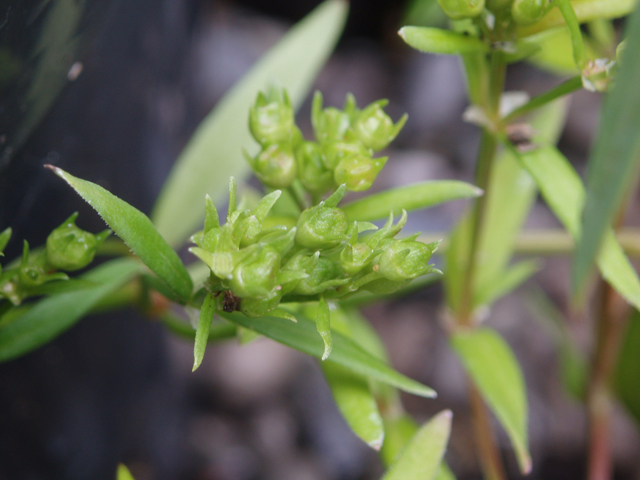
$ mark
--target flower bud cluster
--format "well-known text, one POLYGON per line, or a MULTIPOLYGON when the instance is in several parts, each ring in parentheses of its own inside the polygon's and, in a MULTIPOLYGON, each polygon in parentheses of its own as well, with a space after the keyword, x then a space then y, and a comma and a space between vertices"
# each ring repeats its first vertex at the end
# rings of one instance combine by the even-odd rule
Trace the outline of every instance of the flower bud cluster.
POLYGON ((276 315, 291 318, 286 312, 278 308, 281 302, 294 301, 311 301, 320 298, 341 298, 363 290, 381 294, 394 292, 421 275, 438 271, 427 263, 439 243, 425 244, 416 240, 417 235, 399 240, 394 238, 406 223, 406 211, 394 226, 392 213, 386 224, 380 229, 367 222, 349 222, 345 213, 337 206, 346 191, 344 183, 324 201, 303 211, 293 227, 278 225, 264 228, 268 217, 281 192, 277 190, 267 195, 251 209, 239 209, 235 207, 236 187, 232 180, 229 212, 223 226, 211 201, 208 197, 204 230, 191 237, 195 244, 190 250, 210 267, 211 273, 206 288, 220 300, 217 309, 227 311, 239 310, 250 316, 276 315), (365 236, 360 234, 372 230, 376 232, 365 236))
POLYGON ((539 21, 549 12, 554 5, 554 0, 437 0, 446 15, 455 20, 477 17, 486 10, 503 19, 512 20, 519 25, 530 25, 539 21))
POLYGON ((373 158, 374 153, 387 147, 400 131, 407 119, 406 114, 395 124, 383 109, 388 101, 380 99, 361 110, 357 108, 353 96, 349 94, 342 110, 333 107, 323 108, 322 94, 315 92, 312 108, 312 123, 316 141, 305 141, 294 120, 294 112, 287 93, 271 90, 268 95, 260 93, 250 111, 249 126, 254 139, 261 145, 261 151, 254 158, 244 153, 256 175, 266 186, 273 188, 287 188, 296 180, 316 199, 344 183, 350 191, 361 191, 369 188, 386 162, 388 157, 373 158))
MULTIPOLYGON (((67 280, 68 276, 61 271, 69 272, 84 268, 91 263, 100 244, 111 234, 111 230, 106 230, 96 235, 86 232, 75 225, 75 221, 78 215, 76 212, 58 227, 51 232, 47 239, 45 249, 31 253, 28 241, 24 241, 23 252, 20 262, 17 266, 0 271, 0 297, 8 300, 15 305, 19 305, 24 299, 38 292, 38 288, 46 283, 57 280, 67 280)), ((11 232, 9 228, 0 235, 0 255, 10 238, 11 232)))

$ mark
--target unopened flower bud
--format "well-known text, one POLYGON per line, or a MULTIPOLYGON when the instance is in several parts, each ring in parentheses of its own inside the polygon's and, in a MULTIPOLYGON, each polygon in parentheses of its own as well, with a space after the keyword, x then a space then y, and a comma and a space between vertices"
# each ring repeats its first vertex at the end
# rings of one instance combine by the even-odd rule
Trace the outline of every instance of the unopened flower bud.
POLYGON ((485 0, 438 0, 438 2, 447 16, 455 20, 474 17, 480 14, 484 8, 485 0))
POLYGON ((318 144, 314 142, 303 142, 297 149, 295 155, 297 163, 298 173, 298 177, 305 189, 314 194, 322 194, 334 187, 333 171, 326 168, 323 157, 322 150, 318 144))
POLYGON ((407 118, 406 113, 395 125, 390 117, 384 112, 383 107, 388 103, 387 100, 379 100, 369 105, 358 114, 352 126, 356 138, 362 142, 365 147, 377 151, 381 150, 387 147, 392 140, 396 137, 406 122, 407 118))
POLYGON ((388 157, 384 157, 375 159, 365 156, 352 155, 341 160, 334 170, 334 179, 337 184, 346 184, 348 190, 353 191, 362 191, 370 188, 379 173, 387 161, 388 157))
POLYGON ((338 141, 334 142, 331 142, 324 145, 324 155, 323 160, 327 169, 333 171, 343 159, 352 156, 371 157, 371 151, 364 147, 364 145, 359 141, 338 141))
POLYGON ((410 238, 405 239, 392 242, 384 251, 380 257, 378 264, 378 272, 385 278, 392 281, 401 281, 413 279, 432 271, 432 266, 428 262, 432 254, 437 248, 439 242, 433 242, 428 245, 410 238))
POLYGON ((323 100, 320 92, 315 92, 312 105, 312 125, 314 130, 314 134, 319 143, 323 143, 331 141, 338 141, 343 140, 349 129, 351 120, 349 113, 333 107, 329 107, 325 109, 322 108, 323 100))
POLYGON ((339 264, 329 259, 316 255, 309 257, 299 256, 293 259, 286 267, 295 271, 303 271, 308 275, 299 281, 293 290, 294 293, 302 295, 314 295, 324 291, 347 283, 349 279, 345 278, 339 264))
POLYGON ((260 144, 265 145, 276 143, 292 143, 300 134, 295 124, 295 115, 289 98, 285 90, 281 93, 274 89, 269 94, 269 98, 260 92, 249 114, 249 124, 250 130, 253 136, 260 144))
POLYGON ((346 238, 345 233, 348 227, 348 222, 346 214, 340 208, 328 207, 322 203, 317 206, 304 210, 301 214, 298 220, 295 241, 302 246, 315 249, 332 247, 338 244, 346 238))
POLYGON ((68 271, 74 271, 85 267, 92 261, 99 245, 110 235, 111 231, 107 229, 96 236, 79 228, 74 224, 78 214, 75 213, 48 236, 46 243, 46 259, 49 265, 56 269, 68 271))
POLYGON ((285 144, 272 144, 262 149, 258 156, 253 159, 244 153, 254 172, 261 182, 267 186, 274 188, 287 188, 296 177, 297 172, 296 163, 291 147, 285 144))
POLYGON ((262 245, 256 247, 245 257, 235 265, 230 283, 230 287, 235 295, 241 298, 269 298, 274 295, 281 262, 280 256, 275 249, 267 245, 262 245))
POLYGON ((521 25, 529 25, 537 22, 543 18, 553 6, 552 0, 514 0, 511 9, 512 17, 515 22, 521 25))
POLYGON ((357 243, 354 246, 347 244, 340 254, 340 262, 343 269, 348 275, 353 276, 360 272, 370 261, 373 251, 367 244, 357 243))

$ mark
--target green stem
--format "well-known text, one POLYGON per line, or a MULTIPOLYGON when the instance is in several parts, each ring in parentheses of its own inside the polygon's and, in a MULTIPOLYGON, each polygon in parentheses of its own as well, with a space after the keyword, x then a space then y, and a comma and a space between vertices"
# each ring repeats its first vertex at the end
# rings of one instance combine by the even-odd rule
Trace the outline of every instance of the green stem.
MULTIPOLYGON (((192 326, 170 313, 166 312, 159 318, 167 328, 167 329, 178 336, 190 340, 194 340, 196 333, 192 326)), ((237 326, 226 321, 221 322, 215 322, 210 326, 207 343, 211 343, 228 339, 233 338, 237 335, 237 326)))
POLYGON ((573 8, 569 0, 556 0, 556 4, 562 15, 569 29, 572 43, 574 60, 579 69, 583 70, 587 63, 588 59, 584 42, 577 17, 573 8))
MULTIPOLYGON (((476 199, 472 215, 472 234, 468 260, 467 272, 464 278, 462 289, 461 305, 458 314, 458 320, 462 325, 469 326, 473 324, 473 310, 474 284, 473 280, 475 273, 477 263, 476 259, 485 212, 487 194, 476 199)), ((491 133, 484 129, 482 133, 477 166, 476 169, 476 185, 487 193, 487 188, 493 161, 496 153, 497 145, 496 137, 491 133)))
POLYGON ((582 88, 582 78, 578 75, 564 82, 552 89, 544 93, 533 98, 527 103, 515 109, 506 116, 503 120, 504 123, 508 123, 541 107, 559 98, 582 88))

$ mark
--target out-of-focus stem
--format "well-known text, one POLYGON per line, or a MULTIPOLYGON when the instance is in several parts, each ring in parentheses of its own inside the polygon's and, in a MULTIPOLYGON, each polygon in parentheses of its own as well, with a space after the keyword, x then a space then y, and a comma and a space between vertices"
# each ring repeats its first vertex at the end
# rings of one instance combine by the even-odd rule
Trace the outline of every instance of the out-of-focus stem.
POLYGON ((602 283, 601 303, 596 325, 597 341, 596 350, 592 365, 588 393, 587 406, 589 422, 589 441, 588 480, 611 480, 613 472, 610 448, 610 422, 614 398, 611 388, 611 380, 615 369, 626 316, 618 307, 620 300, 614 289, 609 284, 602 283))
POLYGON ((470 405, 472 412, 476 445, 478 449, 481 466, 485 480, 506 480, 506 476, 492 427, 490 423, 489 413, 480 393, 471 380, 468 380, 468 389, 470 405))

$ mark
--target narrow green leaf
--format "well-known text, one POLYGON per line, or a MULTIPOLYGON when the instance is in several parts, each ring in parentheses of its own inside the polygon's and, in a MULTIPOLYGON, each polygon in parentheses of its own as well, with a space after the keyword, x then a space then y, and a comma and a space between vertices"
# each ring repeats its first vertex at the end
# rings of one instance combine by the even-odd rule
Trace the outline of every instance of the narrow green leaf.
POLYGON ((128 469, 124 464, 119 464, 118 467, 116 480, 134 480, 134 478, 128 469))
POLYGON ((568 321, 540 288, 530 291, 527 300, 527 305, 536 318, 550 336, 558 351, 559 357, 559 368, 563 385, 568 393, 578 400, 584 400, 588 376, 588 363, 586 358, 578 349, 567 328, 568 321))
POLYGON ((382 480, 431 480, 435 478, 439 471, 443 456, 446 450, 451 428, 452 414, 450 410, 445 410, 437 415, 420 428, 403 451, 401 455, 384 476, 382 480))
POLYGON ((485 305, 490 305, 495 301, 513 291, 539 270, 539 263, 533 259, 529 261, 523 261, 510 268, 505 270, 501 276, 495 278, 493 282, 488 282, 480 285, 474 292, 474 307, 485 305))
POLYGON ((451 338, 452 345, 462 362, 466 370, 480 391, 483 397, 509 435, 516 454, 521 471, 526 474, 531 471, 531 459, 528 450, 527 427, 527 403, 525 385, 521 370, 513 353, 505 341, 493 330, 486 328, 482 328, 474 331, 454 333, 451 338))
POLYGON ((12 235, 12 229, 9 227, 0 233, 0 256, 3 256, 3 252, 12 235))
POLYGON ((47 166, 63 179, 86 201, 96 210, 109 226, 150 269, 155 273, 185 302, 190 298, 193 288, 191 278, 177 254, 157 231, 147 216, 135 208, 96 184, 77 178, 54 166, 47 166))
POLYGON ((383 419, 385 431, 385 439, 380 454, 384 465, 388 467, 395 463, 405 447, 418 430, 419 427, 413 419, 405 413, 397 416, 387 416, 383 419))
MULTIPOLYGON (((529 152, 518 154, 519 158, 524 166, 536 182, 544 199, 554 213, 573 237, 578 238, 580 234, 580 214, 585 196, 584 188, 578 175, 568 161, 556 148, 548 146, 539 148, 529 152)), ((597 262, 603 277, 624 298, 636 308, 640 308, 640 280, 614 235, 610 227, 606 234, 597 262)))
POLYGON ((588 163, 586 202, 582 216, 582 234, 578 240, 572 268, 572 288, 575 295, 584 289, 588 273, 614 217, 637 177, 638 166, 640 161, 640 92, 636 86, 640 76, 640 56, 636 54, 640 49, 640 9, 629 18, 627 25, 626 46, 613 90, 606 96, 601 117, 600 132, 588 163))
POLYGON ((322 297, 319 302, 316 314, 316 328, 322 339, 324 344, 324 351, 322 357, 323 362, 328 358, 332 350, 333 346, 330 323, 330 314, 328 302, 322 297))
POLYGON ((342 366, 335 363, 323 362, 321 367, 332 392, 335 401, 341 413, 354 433, 372 448, 380 451, 384 438, 384 429, 382 420, 375 400, 371 393, 367 380, 363 377, 342 366))
POLYGON ((206 295, 206 296, 201 308, 195 337, 194 348, 194 363, 192 371, 194 371, 201 365, 209 337, 209 333, 215 312, 216 298, 210 293, 206 295))
POLYGON ((614 377, 614 383, 615 391, 619 399, 635 419, 640 426, 640 312, 634 310, 624 335, 614 377))
POLYGON ((468 53, 488 53, 490 49, 489 45, 477 38, 450 31, 437 28, 426 27, 404 26, 398 33, 403 40, 411 47, 420 51, 428 53, 454 55, 468 53))
POLYGON ((435 181, 423 182, 392 189, 365 197, 342 206, 341 207, 351 221, 367 221, 384 219, 388 218, 390 212, 393 212, 395 216, 399 216, 403 209, 408 211, 430 207, 445 202, 459 199, 472 198, 482 195, 482 190, 466 182, 448 181, 435 181))
MULTIPOLYGON (((575 12, 579 23, 584 23, 599 19, 610 19, 623 17, 631 12, 637 3, 637 0, 571 0, 571 4, 575 12)), ((524 37, 551 28, 565 24, 563 17, 560 11, 554 8, 540 21, 531 26, 521 27, 517 28, 517 33, 518 37, 524 37)))
MULTIPOLYGON (((399 373, 388 366, 382 361, 368 353, 351 340, 340 333, 332 331, 333 347, 332 354, 326 361, 341 365, 357 373, 398 388, 409 393, 425 397, 435 397, 435 391, 399 373)), ((221 312, 220 316, 234 323, 254 330, 261 334, 278 342, 318 358, 322 358, 324 351, 324 345, 317 333, 315 322, 300 316, 296 324, 284 319, 270 317, 250 318, 238 313, 227 313, 221 312)))
POLYGON ((119 259, 104 264, 82 276, 82 279, 96 284, 97 286, 77 291, 57 295, 45 298, 38 302, 23 315, 0 328, 0 363, 23 355, 47 343, 72 326, 90 311, 93 306, 137 274, 145 270, 142 264, 132 259, 119 259))
POLYGON ((258 92, 274 82, 287 89, 294 106, 300 106, 321 67, 329 56, 342 30, 347 15, 348 3, 340 0, 329 0, 322 4, 287 33, 285 37, 258 62, 247 75, 228 92, 224 98, 201 124, 189 143, 179 157, 157 201, 152 216, 154 224, 171 245, 178 246, 198 227, 204 213, 203 198, 207 192, 216 201, 223 200, 223 193, 230 175, 242 180, 251 170, 241 154, 243 147, 249 151, 254 143, 250 135, 247 121, 249 109, 258 92))

